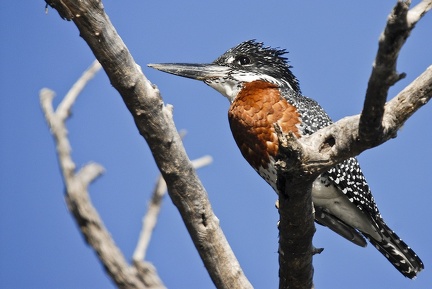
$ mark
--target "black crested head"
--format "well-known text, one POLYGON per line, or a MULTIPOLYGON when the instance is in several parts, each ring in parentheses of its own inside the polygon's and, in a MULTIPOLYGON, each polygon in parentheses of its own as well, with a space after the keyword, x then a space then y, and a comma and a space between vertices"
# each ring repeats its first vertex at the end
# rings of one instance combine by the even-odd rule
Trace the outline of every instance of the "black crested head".
POLYGON ((268 47, 264 47, 262 42, 257 42, 254 40, 248 40, 226 51, 223 55, 216 59, 213 63, 224 66, 228 66, 239 71, 257 74, 267 75, 278 81, 282 81, 283 84, 288 84, 292 89, 298 93, 301 93, 299 82, 290 69, 293 67, 288 64, 288 59, 282 55, 289 53, 284 49, 280 49, 268 47))

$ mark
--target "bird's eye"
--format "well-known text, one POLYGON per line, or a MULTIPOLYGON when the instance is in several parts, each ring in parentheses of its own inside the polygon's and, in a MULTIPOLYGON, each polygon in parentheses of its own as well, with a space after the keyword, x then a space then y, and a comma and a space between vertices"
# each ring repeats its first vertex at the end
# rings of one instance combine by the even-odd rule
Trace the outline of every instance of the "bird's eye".
POLYGON ((236 57, 235 62, 239 65, 247 65, 251 63, 251 59, 248 57, 243 55, 241 56, 236 57))

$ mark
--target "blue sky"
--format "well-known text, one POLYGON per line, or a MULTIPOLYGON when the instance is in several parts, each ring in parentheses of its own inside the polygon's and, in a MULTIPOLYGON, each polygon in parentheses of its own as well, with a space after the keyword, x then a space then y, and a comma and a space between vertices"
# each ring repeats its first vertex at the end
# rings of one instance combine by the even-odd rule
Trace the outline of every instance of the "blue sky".
MULTIPOLYGON (((169 62, 211 62, 229 48, 245 40, 256 39, 268 45, 287 48, 294 73, 299 79, 304 94, 316 99, 334 120, 360 112, 368 78, 377 48, 377 41, 393 5, 392 1, 193 1, 104 1, 106 11, 137 62, 151 81, 159 86, 165 102, 174 105, 174 117, 177 127, 188 131, 184 144, 191 159, 210 154, 214 159, 213 164, 199 171, 222 227, 246 274, 256 288, 276 288, 278 283, 277 228, 278 215, 274 207, 276 194, 244 161, 233 140, 227 122, 228 102, 215 91, 199 82, 169 75, 147 68, 146 63, 169 62)), ((94 58, 72 22, 63 21, 53 9, 44 14, 44 1, 31 1, 23 5, 15 1, 1 1, 0 6, 0 66, 2 94, 0 101, 0 288, 114 288, 92 250, 85 244, 65 206, 62 182, 51 137, 40 109, 38 91, 45 86, 57 92, 56 104, 94 58)), ((432 111, 429 103, 408 121, 395 139, 358 157, 386 222, 423 258, 426 268, 414 282, 404 278, 372 246, 358 248, 323 227, 317 227, 313 245, 326 248, 322 254, 314 258, 316 288, 426 288, 432 284, 432 235, 430 221, 430 171, 432 136, 432 111)), ((129 260, 135 247, 147 201, 158 174, 147 145, 138 134, 131 117, 117 92, 113 89, 104 73, 100 72, 79 97, 68 125, 74 160, 79 167, 91 160, 103 164, 106 174, 90 187, 91 198, 116 242, 129 260)), ((169 288, 214 288, 195 250, 177 211, 170 200, 166 197, 147 259, 155 264, 161 277, 169 288)), ((399 56, 398 70, 408 76, 389 92, 393 96, 432 64, 432 15, 426 15, 413 32, 399 56)))

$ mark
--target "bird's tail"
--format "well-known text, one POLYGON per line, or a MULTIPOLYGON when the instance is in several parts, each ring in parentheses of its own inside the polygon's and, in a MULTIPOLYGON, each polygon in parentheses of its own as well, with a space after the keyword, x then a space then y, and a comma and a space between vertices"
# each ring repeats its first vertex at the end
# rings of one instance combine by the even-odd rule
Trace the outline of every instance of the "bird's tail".
POLYGON ((366 236, 369 240, 393 265, 393 266, 405 276, 411 279, 415 278, 417 274, 424 268, 423 262, 421 260, 413 250, 403 241, 386 225, 384 221, 380 218, 377 222, 382 236, 382 240, 378 241, 369 236, 366 236))

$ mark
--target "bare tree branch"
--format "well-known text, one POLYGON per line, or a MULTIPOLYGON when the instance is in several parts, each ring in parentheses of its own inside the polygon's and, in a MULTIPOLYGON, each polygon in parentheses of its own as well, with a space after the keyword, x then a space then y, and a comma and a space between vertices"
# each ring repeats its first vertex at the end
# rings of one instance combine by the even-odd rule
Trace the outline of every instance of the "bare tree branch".
POLYGON ((155 187, 153 191, 152 196, 148 205, 147 212, 144 216, 142 222, 142 227, 138 241, 137 245, 133 254, 133 258, 134 262, 144 260, 145 258, 147 249, 150 242, 151 236, 156 225, 157 220, 161 207, 163 198, 165 194, 167 188, 166 183, 160 174, 156 183, 155 187))
POLYGON ((386 103, 382 123, 382 134, 378 136, 378 140, 367 141, 359 136, 359 123, 360 115, 343 118, 335 123, 318 131, 312 135, 308 136, 296 141, 302 143, 304 151, 304 157, 303 170, 312 173, 321 172, 333 166, 350 157, 356 156, 367 149, 374 147, 388 140, 396 137, 398 131, 408 119, 421 107, 428 103, 432 96, 432 66, 429 66, 421 75, 405 88, 393 99, 386 103))
POLYGON ((198 177, 186 153, 173 121, 170 109, 165 106, 156 87, 151 84, 145 77, 114 28, 104 10, 101 1, 91 0, 76 1, 68 0, 46 0, 47 4, 56 9, 63 18, 74 21, 80 32, 81 37, 85 40, 98 60, 102 65, 112 84, 119 92, 132 115, 140 133, 146 140, 152 152, 158 167, 167 183, 169 195, 178 209, 206 268, 217 288, 251 288, 252 286, 246 278, 219 225, 219 221, 213 212, 207 194, 198 177))
POLYGON ((149 265, 153 270, 149 270, 143 275, 133 267, 129 266, 127 262, 108 232, 96 210, 91 203, 87 190, 90 183, 103 173, 103 167, 95 163, 89 163, 75 173, 76 166, 71 157, 71 149, 67 134, 65 123, 71 112, 71 109, 78 95, 87 83, 101 67, 96 60, 74 85, 69 91, 56 110, 53 109, 52 102, 54 96, 54 92, 48 89, 42 89, 40 93, 41 105, 52 133, 55 139, 59 162, 66 187, 65 192, 65 196, 68 207, 80 229, 87 243, 94 249, 107 272, 119 288, 164 288, 155 270, 149 265), (151 286, 145 286, 145 284, 151 284, 151 286), (146 282, 143 280, 151 280, 146 282))
POLYGON ((419 20, 431 9, 432 9, 432 1, 428 0, 424 0, 412 8, 408 11, 407 19, 409 27, 414 27, 419 20))
POLYGON ((280 234, 279 239, 279 289, 294 288, 302 289, 307 288, 313 288, 313 272, 312 257, 314 253, 314 249, 311 241, 315 232, 314 218, 313 211, 311 193, 311 187, 306 182, 298 183, 286 182, 285 186, 291 188, 285 190, 290 194, 280 194, 279 199, 279 212, 280 216, 279 231, 280 234), (304 241, 309 239, 310 242, 304 241))
POLYGON ((64 121, 70 116, 71 109, 73 104, 75 103, 76 99, 81 92, 84 88, 88 81, 92 79, 97 72, 102 68, 100 64, 96 59, 77 81, 73 85, 57 108, 56 113, 61 120, 64 121))
POLYGON ((383 129, 382 124, 382 120, 384 112, 384 105, 386 101, 389 88, 401 79, 405 77, 405 73, 398 74, 396 70, 397 58, 402 47, 415 25, 420 19, 431 7, 431 1, 424 1, 417 5, 410 12, 409 8, 412 1, 407 1, 399 0, 388 18, 387 24, 379 40, 379 47, 368 84, 363 110, 360 119, 360 130, 359 134, 360 138, 370 142, 373 140, 378 142, 383 129))
MULTIPOLYGON (((157 181, 150 201, 148 205, 147 213, 143 216, 142 227, 138 242, 135 250, 133 254, 133 260, 136 261, 144 260, 148 246, 150 242, 151 236, 156 225, 157 220, 161 207, 163 198, 165 195, 167 187, 165 182, 162 176, 159 176, 157 181)), ((192 161, 193 167, 196 169, 209 165, 212 161, 211 156, 204 156, 200 158, 192 161)))

